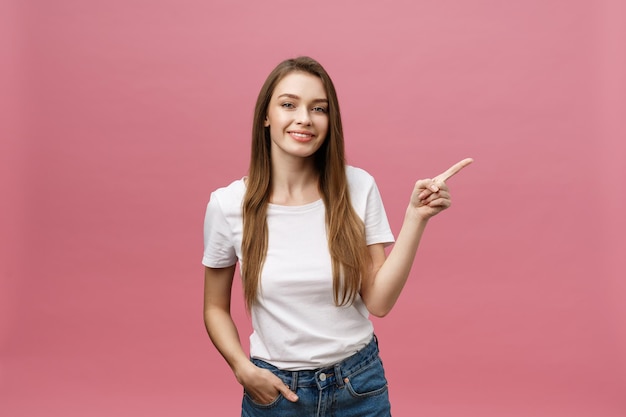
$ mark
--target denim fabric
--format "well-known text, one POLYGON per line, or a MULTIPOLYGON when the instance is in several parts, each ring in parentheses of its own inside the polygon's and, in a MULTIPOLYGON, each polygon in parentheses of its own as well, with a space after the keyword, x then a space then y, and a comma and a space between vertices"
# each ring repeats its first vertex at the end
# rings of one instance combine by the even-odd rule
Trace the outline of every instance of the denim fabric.
POLYGON ((255 365, 269 370, 276 375, 298 395, 299 399, 295 404, 287 400, 281 394, 270 404, 257 404, 245 391, 242 406, 242 417, 391 417, 387 383, 379 353, 377 341, 375 336, 368 345, 352 356, 330 367, 315 370, 295 371, 287 371, 281 370, 266 362, 256 359, 251 359, 255 365))

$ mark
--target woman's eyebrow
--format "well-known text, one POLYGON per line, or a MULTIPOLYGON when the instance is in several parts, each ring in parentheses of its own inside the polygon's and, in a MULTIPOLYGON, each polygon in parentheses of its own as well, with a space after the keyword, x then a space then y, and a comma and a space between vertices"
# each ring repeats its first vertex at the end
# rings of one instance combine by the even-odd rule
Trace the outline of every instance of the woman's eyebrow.
MULTIPOLYGON (((289 93, 282 93, 284 94, 280 94, 277 98, 281 98, 284 97, 288 98, 297 99, 297 100, 302 99, 297 95, 289 93)), ((324 103, 328 103, 328 99, 324 98, 320 98, 312 100, 313 103, 324 102, 324 103)))

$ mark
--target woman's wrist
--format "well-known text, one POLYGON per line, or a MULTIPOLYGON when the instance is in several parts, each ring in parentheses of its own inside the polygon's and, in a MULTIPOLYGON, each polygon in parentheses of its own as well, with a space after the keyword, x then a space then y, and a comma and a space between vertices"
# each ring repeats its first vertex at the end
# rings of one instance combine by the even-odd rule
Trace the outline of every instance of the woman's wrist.
POLYGON ((416 223, 417 226, 425 227, 429 220, 431 216, 425 216, 421 209, 410 204, 408 205, 405 215, 405 221, 410 221, 416 223))
POLYGON ((246 358, 245 360, 241 360, 231 366, 231 368, 238 382, 243 385, 244 383, 249 377, 257 368, 251 361, 246 358))

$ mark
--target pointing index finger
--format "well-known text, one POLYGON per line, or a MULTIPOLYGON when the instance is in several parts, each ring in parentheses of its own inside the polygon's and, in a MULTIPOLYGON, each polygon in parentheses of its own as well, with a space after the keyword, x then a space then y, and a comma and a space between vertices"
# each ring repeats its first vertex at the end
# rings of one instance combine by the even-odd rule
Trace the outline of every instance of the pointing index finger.
POLYGON ((435 177, 434 180, 445 182, 446 181, 456 174, 465 167, 473 162, 473 158, 467 158, 457 163, 441 174, 435 177))

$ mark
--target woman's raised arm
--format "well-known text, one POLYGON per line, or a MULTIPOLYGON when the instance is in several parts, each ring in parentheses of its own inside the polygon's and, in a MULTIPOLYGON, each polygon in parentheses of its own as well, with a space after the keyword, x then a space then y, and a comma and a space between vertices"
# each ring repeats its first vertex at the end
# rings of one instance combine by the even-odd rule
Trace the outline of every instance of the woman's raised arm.
POLYGON ((449 190, 446 184, 447 180, 474 160, 467 158, 454 165, 443 173, 431 179, 418 180, 411 195, 410 202, 407 208, 403 224, 395 244, 388 257, 386 257, 382 243, 369 246, 372 263, 371 273, 363 279, 361 287, 361 296, 370 313, 378 317, 383 317, 393 308, 405 284, 412 266, 422 236, 429 219, 450 206, 451 202, 449 190))

